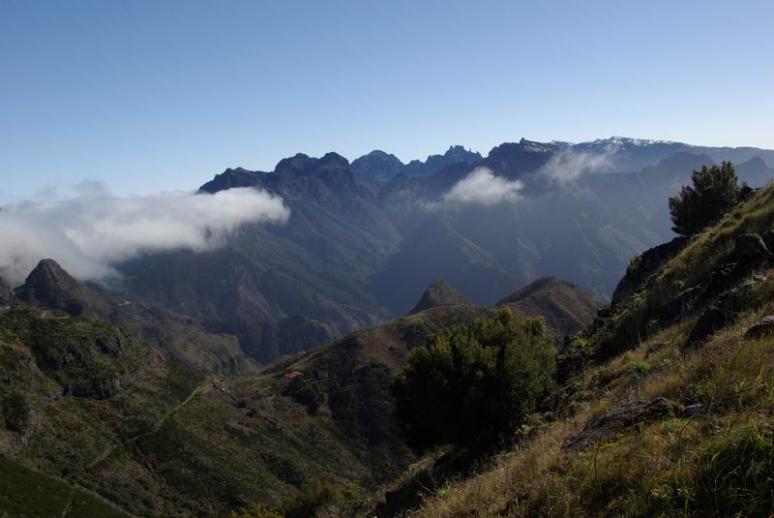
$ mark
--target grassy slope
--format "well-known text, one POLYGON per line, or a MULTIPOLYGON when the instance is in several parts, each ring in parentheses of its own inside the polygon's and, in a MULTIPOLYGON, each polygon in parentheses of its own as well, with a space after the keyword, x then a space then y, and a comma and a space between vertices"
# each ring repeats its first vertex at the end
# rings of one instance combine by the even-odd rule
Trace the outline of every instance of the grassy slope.
MULTIPOLYGON (((221 515, 256 502, 279 506, 308 492, 320 480, 359 492, 371 492, 401 474, 415 458, 403 441, 395 419, 390 389, 394 373, 403 366, 407 352, 447 327, 492 313, 492 308, 452 305, 434 308, 348 335, 329 345, 298 356, 259 375, 208 377, 167 360, 114 327, 93 317, 76 317, 19 306, 0 313, 0 400, 13 393, 23 394, 32 412, 29 424, 21 434, 0 425, 0 454, 59 483, 97 493, 129 514, 145 516, 221 515), (106 398, 64 396, 62 383, 80 376, 90 380, 95 366, 124 372, 120 391, 106 398), (284 375, 295 370, 303 372, 300 383, 320 395, 319 408, 310 413, 303 399, 289 392, 292 383, 284 375), (122 336, 128 353, 114 356, 100 352, 99 338, 115 334, 122 336), (86 359, 71 365, 64 343, 83 353, 86 359), (58 354, 46 368, 41 362, 53 352, 58 354)), ((12 500, 0 500, 0 510, 36 509, 32 495, 21 492, 12 500)), ((62 506, 58 502, 34 514, 49 516, 62 506)))
POLYGON ((626 351, 605 362, 585 369, 565 384, 557 398, 563 402, 558 410, 570 417, 544 426, 512 451, 506 452, 476 476, 457 482, 427 497, 416 516, 544 516, 720 514, 766 515, 774 511, 774 336, 744 340, 745 330, 763 316, 774 313, 774 270, 763 272, 768 280, 757 285, 749 301, 749 309, 734 323, 717 332, 703 347, 686 353, 681 349, 697 315, 665 328, 645 325, 653 308, 707 275, 732 248, 734 237, 745 232, 761 232, 774 224, 774 186, 769 186, 692 242, 653 277, 644 293, 631 299, 612 322, 616 346, 626 351), (705 411, 691 418, 676 417, 634 426, 586 451, 572 452, 561 448, 566 439, 589 422, 622 402, 663 396, 678 403, 702 403, 705 411))

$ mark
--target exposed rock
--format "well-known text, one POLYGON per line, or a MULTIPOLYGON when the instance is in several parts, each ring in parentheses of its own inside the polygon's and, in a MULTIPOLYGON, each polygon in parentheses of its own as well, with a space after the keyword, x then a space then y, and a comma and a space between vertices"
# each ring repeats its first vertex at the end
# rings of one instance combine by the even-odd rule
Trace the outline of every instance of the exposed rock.
POLYGON ((719 329, 732 322, 737 318, 738 314, 744 307, 749 295, 751 287, 757 284, 753 281, 748 281, 720 294, 712 305, 702 313, 688 337, 687 346, 694 346, 703 341, 709 336, 719 329))
POLYGON ((769 229, 761 236, 769 251, 774 252, 774 229, 769 229))
POLYGON ((379 150, 375 150, 361 157, 352 162, 351 167, 355 172, 375 179, 386 180, 398 175, 402 172, 404 165, 395 155, 379 150))
POLYGON ((672 322, 678 319, 687 313, 691 312, 694 308, 701 300, 706 291, 706 286, 693 286, 682 291, 664 306, 662 313, 662 320, 666 323, 672 322))
POLYGON ((24 285, 16 290, 16 294, 19 299, 31 304, 64 311, 72 315, 81 315, 88 307, 87 295, 82 286, 52 259, 43 259, 28 276, 24 285))
POLYGON ((683 415, 686 417, 694 417, 703 413, 704 409, 704 405, 699 403, 688 405, 683 408, 683 415))
POLYGON ((689 240, 685 237, 677 237, 670 241, 647 250, 631 262, 624 276, 617 285, 612 298, 611 307, 614 308, 631 295, 643 289, 647 279, 657 271, 664 264, 682 250, 689 240))
POLYGON ((774 334, 774 315, 768 315, 749 328, 745 334, 745 338, 752 339, 760 338, 761 337, 774 334))
POLYGON ((772 259, 772 254, 763 239, 759 234, 744 234, 736 238, 735 245, 732 255, 735 259, 749 266, 756 266, 762 264, 768 260, 772 259))
POLYGON ((648 401, 636 401, 625 403, 614 408, 602 416, 588 422, 580 432, 568 438, 563 447, 567 449, 583 449, 608 438, 625 429, 641 423, 653 422, 674 416, 678 408, 676 404, 662 397, 658 397, 648 401))
POLYGON ((408 314, 415 314, 430 308, 448 305, 471 305, 470 300, 456 287, 444 279, 440 279, 433 282, 425 291, 419 301, 408 314))

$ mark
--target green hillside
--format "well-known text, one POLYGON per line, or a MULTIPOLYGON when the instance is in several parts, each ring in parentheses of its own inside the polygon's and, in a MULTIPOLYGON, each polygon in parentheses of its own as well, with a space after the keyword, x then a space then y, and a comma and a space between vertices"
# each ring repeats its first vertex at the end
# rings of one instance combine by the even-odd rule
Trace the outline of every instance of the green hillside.
POLYGON ((441 485, 426 495, 415 516, 646 516, 668 515, 765 516, 774 512, 774 326, 774 257, 769 249, 774 223, 774 186, 770 185, 730 212, 718 223, 691 239, 680 251, 646 271, 638 258, 632 262, 625 280, 633 288, 572 342, 559 359, 568 375, 550 399, 550 417, 534 428, 526 438, 466 479, 441 485))

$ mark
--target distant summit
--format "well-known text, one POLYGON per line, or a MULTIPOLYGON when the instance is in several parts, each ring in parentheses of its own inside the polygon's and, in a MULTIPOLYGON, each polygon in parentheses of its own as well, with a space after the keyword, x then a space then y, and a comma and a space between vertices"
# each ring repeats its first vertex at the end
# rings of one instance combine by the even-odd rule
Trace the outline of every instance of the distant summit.
POLYGON ((395 155, 379 150, 375 150, 353 161, 351 165, 353 170, 358 174, 364 175, 379 180, 386 180, 403 173, 405 166, 395 155))
POLYGON ((431 176, 447 166, 457 164, 473 164, 484 160, 480 153, 469 150, 460 145, 452 145, 443 155, 437 154, 428 156, 425 161, 413 160, 407 164, 403 164, 395 155, 379 150, 375 150, 353 161, 352 168, 356 173, 380 180, 388 180, 401 174, 410 177, 426 177, 431 176))
POLYGON ((431 284, 425 291, 416 305, 408 314, 415 314, 434 307, 450 305, 472 305, 471 301, 456 287, 444 279, 438 279, 431 284))
POLYGON ((509 307, 515 313, 528 317, 543 316, 551 327, 562 337, 566 335, 575 333, 591 322, 596 314, 599 305, 590 295, 571 283, 549 276, 538 279, 501 300, 497 305, 509 307))

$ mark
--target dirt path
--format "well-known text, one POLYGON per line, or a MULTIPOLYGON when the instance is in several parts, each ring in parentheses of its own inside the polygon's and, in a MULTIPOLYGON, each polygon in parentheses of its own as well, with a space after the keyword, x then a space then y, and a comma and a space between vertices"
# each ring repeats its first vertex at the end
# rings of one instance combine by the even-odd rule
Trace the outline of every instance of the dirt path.
POLYGON ((115 450, 119 448, 135 442, 143 438, 158 432, 170 417, 176 413, 181 408, 187 404, 198 394, 208 392, 211 388, 212 380, 208 375, 188 396, 166 412, 155 422, 151 430, 137 435, 119 443, 111 446, 101 453, 97 458, 87 465, 86 470, 88 471, 92 469, 101 462, 108 458, 115 450))

